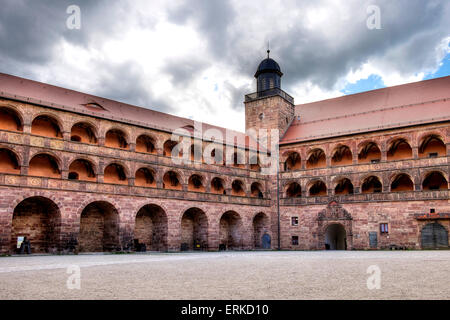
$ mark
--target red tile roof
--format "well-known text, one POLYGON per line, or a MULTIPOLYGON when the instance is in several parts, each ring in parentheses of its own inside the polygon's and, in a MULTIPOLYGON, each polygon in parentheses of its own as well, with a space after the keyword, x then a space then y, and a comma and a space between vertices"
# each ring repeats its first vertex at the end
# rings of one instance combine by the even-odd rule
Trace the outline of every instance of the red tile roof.
MULTIPOLYGON (((35 81, 6 74, 0 73, 0 97, 41 105, 57 109, 75 112, 101 118, 108 119, 169 132, 179 128, 188 128, 194 126, 194 121, 189 119, 176 116, 120 102, 83 93, 35 81), (102 107, 96 107, 95 103, 101 106, 102 107)), ((231 136, 227 140, 227 144, 233 145, 235 140, 234 135, 240 139, 245 140, 245 146, 253 149, 256 143, 249 144, 250 138, 243 133, 203 123, 202 128, 203 132, 208 129, 216 129, 222 132, 223 138, 226 138, 226 131, 228 130, 231 136)), ((237 145, 243 147, 239 140, 237 145)))
POLYGON ((450 120, 450 76, 439 78, 380 89, 311 103, 296 105, 296 117, 281 140, 280 144, 286 144, 344 135, 359 133, 406 126, 450 120))

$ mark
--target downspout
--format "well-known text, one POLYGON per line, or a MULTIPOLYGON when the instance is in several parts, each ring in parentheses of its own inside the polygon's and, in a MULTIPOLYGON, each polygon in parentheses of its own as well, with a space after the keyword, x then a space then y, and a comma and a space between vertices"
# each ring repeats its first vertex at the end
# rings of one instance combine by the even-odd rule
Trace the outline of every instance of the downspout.
MULTIPOLYGON (((279 200, 280 202, 279 193, 279 155, 277 158, 277 169, 276 173, 277 175, 276 179, 277 187, 276 189, 277 193, 277 207, 278 225, 278 233, 277 231, 278 239, 278 250, 281 250, 281 244, 280 225, 280 205, 279 200)), ((277 148, 279 148, 279 144, 277 144, 277 148)), ((279 150, 277 153, 278 156, 279 152, 279 150)))

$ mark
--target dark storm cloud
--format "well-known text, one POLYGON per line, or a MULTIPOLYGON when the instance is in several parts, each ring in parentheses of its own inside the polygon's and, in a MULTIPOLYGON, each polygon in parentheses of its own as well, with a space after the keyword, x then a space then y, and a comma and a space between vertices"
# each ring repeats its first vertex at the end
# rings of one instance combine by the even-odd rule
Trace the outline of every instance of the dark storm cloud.
POLYGON ((234 22, 235 12, 233 8, 228 0, 191 0, 183 2, 178 6, 169 10, 168 17, 170 22, 183 25, 191 22, 192 21, 202 35, 204 35, 208 41, 209 50, 217 57, 222 57, 226 55, 228 51, 232 49, 229 45, 230 43, 229 26, 234 22))
POLYGON ((146 81, 141 71, 140 67, 131 62, 125 62, 120 64, 98 63, 96 72, 100 75, 98 84, 92 93, 96 95, 142 107, 150 108, 154 110, 166 112, 174 112, 175 110, 165 101, 155 98, 152 91, 152 88, 145 85, 146 81))
POLYGON ((204 70, 210 65, 207 61, 201 59, 197 56, 188 56, 175 59, 170 59, 166 60, 164 67, 162 68, 162 72, 169 74, 171 78, 172 83, 176 86, 183 86, 186 88, 189 86, 190 82, 193 78, 198 76, 204 70))

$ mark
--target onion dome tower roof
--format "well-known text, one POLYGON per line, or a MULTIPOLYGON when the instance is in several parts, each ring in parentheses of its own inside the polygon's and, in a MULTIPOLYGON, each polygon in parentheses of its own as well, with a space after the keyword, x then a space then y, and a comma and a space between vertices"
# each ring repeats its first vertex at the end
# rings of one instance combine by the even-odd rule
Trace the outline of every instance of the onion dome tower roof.
POLYGON ((279 64, 274 60, 269 57, 270 51, 271 50, 267 50, 268 56, 267 58, 262 61, 259 65, 254 77, 258 77, 261 73, 275 73, 281 76, 284 74, 281 71, 279 64))

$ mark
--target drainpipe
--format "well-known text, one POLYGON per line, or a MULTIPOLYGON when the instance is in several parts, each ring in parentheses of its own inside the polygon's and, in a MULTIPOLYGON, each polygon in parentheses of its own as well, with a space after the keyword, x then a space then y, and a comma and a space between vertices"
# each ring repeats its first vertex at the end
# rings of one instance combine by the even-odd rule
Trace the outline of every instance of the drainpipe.
MULTIPOLYGON (((276 192, 277 190, 277 207, 278 225, 278 233, 277 231, 278 237, 278 250, 281 250, 281 246, 280 227, 280 205, 279 200, 280 202, 279 195, 279 159, 277 156, 277 177, 276 181, 277 185, 276 192)), ((277 143, 277 148, 279 148, 279 146, 277 143)))

